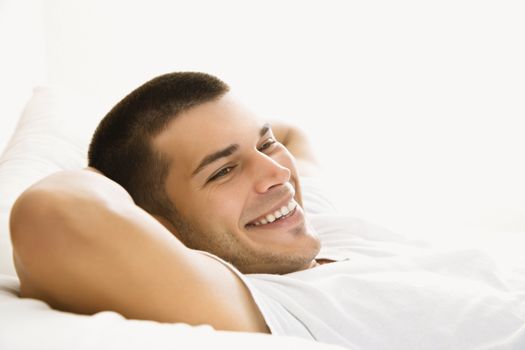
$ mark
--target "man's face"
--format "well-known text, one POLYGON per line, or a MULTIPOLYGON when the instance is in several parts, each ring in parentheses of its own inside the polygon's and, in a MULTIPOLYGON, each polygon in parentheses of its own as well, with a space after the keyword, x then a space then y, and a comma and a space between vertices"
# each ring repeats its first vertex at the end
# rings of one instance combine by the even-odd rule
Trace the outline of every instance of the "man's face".
POLYGON ((271 128, 238 102, 229 93, 217 100, 205 103, 192 108, 178 116, 153 141, 154 147, 170 159, 171 163, 165 185, 166 193, 175 206, 183 224, 174 227, 165 221, 161 220, 178 238, 190 248, 208 251, 232 263, 244 273, 285 273, 307 268, 319 251, 320 245, 318 238, 305 221, 301 197, 300 186, 294 158, 286 148, 275 140, 271 128))

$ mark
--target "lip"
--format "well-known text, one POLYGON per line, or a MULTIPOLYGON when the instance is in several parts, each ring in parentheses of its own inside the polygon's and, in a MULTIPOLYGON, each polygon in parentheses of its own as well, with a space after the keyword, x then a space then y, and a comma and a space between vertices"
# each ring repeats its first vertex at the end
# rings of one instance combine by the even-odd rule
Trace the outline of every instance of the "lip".
POLYGON ((257 226, 246 226, 246 229, 253 230, 265 230, 284 229, 293 227, 304 222, 304 214, 300 205, 297 205, 292 214, 284 219, 277 220, 271 223, 266 224, 257 226))
POLYGON ((260 216, 250 221, 245 225, 246 227, 251 226, 250 224, 256 221, 266 217, 266 215, 275 213, 275 211, 280 210, 283 206, 287 206, 288 203, 293 199, 294 199, 294 194, 288 194, 284 199, 280 201, 271 209, 267 211, 266 210, 266 214, 260 216))

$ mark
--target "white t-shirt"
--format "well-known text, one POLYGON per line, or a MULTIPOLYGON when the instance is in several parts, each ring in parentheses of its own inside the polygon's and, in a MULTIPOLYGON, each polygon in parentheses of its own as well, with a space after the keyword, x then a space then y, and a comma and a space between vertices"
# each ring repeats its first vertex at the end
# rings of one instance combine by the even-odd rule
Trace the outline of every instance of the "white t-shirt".
POLYGON ((304 178, 302 184, 306 216, 321 238, 322 248, 318 257, 337 261, 306 270, 283 275, 261 274, 243 274, 224 261, 246 284, 273 334, 295 336, 343 346, 353 349, 401 349, 405 350, 414 349, 462 349, 525 349, 525 274, 516 275, 503 271, 486 255, 476 250, 448 251, 437 251, 422 243, 412 241, 359 219, 339 215, 312 179, 304 178))

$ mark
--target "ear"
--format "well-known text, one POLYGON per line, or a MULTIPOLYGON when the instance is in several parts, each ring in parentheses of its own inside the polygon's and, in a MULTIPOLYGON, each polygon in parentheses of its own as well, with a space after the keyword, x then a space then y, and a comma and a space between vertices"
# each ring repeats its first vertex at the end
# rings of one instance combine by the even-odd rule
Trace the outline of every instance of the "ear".
POLYGON ((157 215, 153 215, 154 218, 158 221, 166 228, 176 237, 180 240, 180 238, 178 234, 178 232, 172 223, 162 216, 157 215))

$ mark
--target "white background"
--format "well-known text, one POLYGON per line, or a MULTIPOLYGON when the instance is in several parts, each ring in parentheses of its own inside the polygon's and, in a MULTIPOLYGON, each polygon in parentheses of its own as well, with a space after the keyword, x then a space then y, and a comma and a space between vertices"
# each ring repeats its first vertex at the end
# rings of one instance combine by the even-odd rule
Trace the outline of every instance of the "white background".
POLYGON ((170 71, 193 70, 209 72, 223 79, 257 111, 271 119, 286 119, 300 125, 311 137, 326 172, 327 181, 342 212, 368 219, 402 233, 425 235, 481 234, 502 231, 525 232, 525 19, 523 1, 274 1, 97 1, 40 0, 30 1, 0 0, 0 148, 4 145, 34 85, 43 83, 57 85, 92 98, 107 110, 130 90, 156 75, 170 71))

